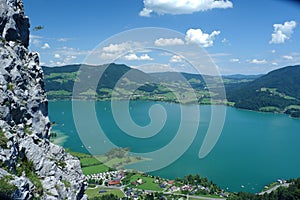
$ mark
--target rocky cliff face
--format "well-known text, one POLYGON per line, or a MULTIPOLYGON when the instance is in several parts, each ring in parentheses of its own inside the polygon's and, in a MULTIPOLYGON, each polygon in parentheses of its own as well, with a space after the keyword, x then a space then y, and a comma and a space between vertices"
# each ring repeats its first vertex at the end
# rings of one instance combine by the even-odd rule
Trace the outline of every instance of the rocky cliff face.
POLYGON ((82 173, 79 160, 66 153, 63 148, 49 142, 50 128, 50 122, 48 116, 48 102, 46 98, 44 88, 43 73, 39 63, 39 57, 37 53, 29 52, 27 48, 29 44, 29 20, 24 13, 23 4, 21 0, 0 0, 0 111, 0 181, 5 181, 11 186, 10 191, 1 191, 0 185, 0 199, 1 195, 15 199, 29 199, 36 197, 43 199, 78 199, 87 198, 83 194, 86 185, 84 177, 82 173))

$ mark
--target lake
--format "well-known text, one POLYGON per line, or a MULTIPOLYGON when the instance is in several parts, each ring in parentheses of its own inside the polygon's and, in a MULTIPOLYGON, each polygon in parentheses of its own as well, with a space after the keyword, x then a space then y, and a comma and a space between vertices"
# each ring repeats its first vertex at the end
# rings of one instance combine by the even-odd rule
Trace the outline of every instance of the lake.
MULTIPOLYGON (((126 130, 122 130, 113 118, 110 102, 96 102, 76 101, 77 108, 76 113, 80 113, 80 122, 74 123, 71 101, 55 101, 49 103, 49 118, 57 124, 51 129, 58 134, 57 143, 74 151, 98 153, 104 153, 108 150, 106 145, 110 142, 120 147, 130 147, 132 152, 141 155, 162 149, 168 145, 176 135, 181 124, 185 124, 184 134, 188 136, 181 139, 175 148, 165 150, 171 158, 178 151, 182 150, 187 142, 184 138, 188 137, 195 127, 198 127, 196 134, 191 143, 179 158, 169 165, 149 173, 171 179, 189 174, 198 174, 211 180, 223 188, 232 191, 239 191, 258 192, 267 184, 278 179, 286 179, 300 177, 300 144, 300 120, 291 118, 284 114, 263 113, 241 110, 230 107, 214 106, 214 109, 221 110, 227 109, 224 127, 217 143, 210 153, 205 157, 201 159, 197 156, 210 122, 212 105, 183 105, 159 102, 135 101, 131 102, 128 109, 133 121, 141 127, 147 126, 151 121, 147 111, 154 105, 165 108, 165 112, 152 115, 153 119, 159 119, 164 123, 160 131, 155 129, 161 125, 159 122, 149 130, 158 131, 156 135, 147 135, 147 130, 142 138, 127 134, 126 130), (95 108, 98 126, 94 124, 92 114, 88 112, 91 105, 95 108), (181 108, 190 114, 181 119, 181 108), (98 138, 102 130, 105 135, 106 139, 98 138), (194 114, 199 108, 200 121, 194 114), (101 131, 97 130, 101 126, 101 131)), ((127 167, 138 169, 149 166, 153 163, 164 163, 167 156, 162 154, 162 158, 156 158, 152 161, 146 161, 127 167)), ((116 107, 121 110, 124 102, 116 102, 116 107)), ((128 116, 120 111, 119 116, 121 120, 128 116)), ((127 129, 132 127, 129 121, 127 129)), ((127 122, 122 124, 125 127, 127 122)))

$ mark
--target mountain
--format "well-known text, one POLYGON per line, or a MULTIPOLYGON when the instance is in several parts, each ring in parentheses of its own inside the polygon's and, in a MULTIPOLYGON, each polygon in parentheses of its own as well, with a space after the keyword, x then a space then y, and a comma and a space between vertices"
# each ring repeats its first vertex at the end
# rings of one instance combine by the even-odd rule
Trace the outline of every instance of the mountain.
POLYGON ((208 104, 212 103, 233 105, 238 108, 260 111, 286 113, 296 117, 299 115, 300 84, 300 79, 296 76, 300 73, 299 66, 291 66, 272 71, 265 75, 241 75, 241 74, 222 76, 222 83, 218 77, 206 75, 172 72, 145 73, 136 69, 133 69, 125 65, 112 63, 110 64, 97 66, 77 65, 73 65, 57 67, 43 67, 45 74, 45 86, 47 93, 48 99, 82 99, 95 98, 98 100, 109 100, 112 98, 120 100, 129 98, 133 100, 136 99, 175 102, 208 104), (80 87, 77 92, 73 94, 73 87, 76 82, 84 82, 84 84, 78 84, 80 87), (223 83, 226 89, 227 101, 221 96, 223 83), (196 94, 197 99, 191 100, 191 92, 196 94), (183 100, 177 100, 176 91, 183 100), (101 77, 98 83, 94 83, 90 80, 96 80, 101 77), (210 82, 210 92, 208 89, 206 82, 210 82), (115 96, 111 96, 114 91, 115 96))
MULTIPOLYGON (((224 103, 224 98, 218 96, 218 90, 222 85, 218 78, 213 76, 173 72, 153 73, 145 73, 139 70, 131 68, 125 65, 112 63, 110 64, 96 66, 82 65, 72 65, 56 67, 43 67, 45 75, 45 88, 49 99, 86 99, 95 98, 98 100, 110 100, 111 98, 120 100, 129 98, 134 99, 175 102, 188 103, 199 103, 208 104, 211 99, 210 94, 214 94, 214 103, 224 103), (213 89, 209 92, 205 81, 212 83, 213 89), (194 92, 197 99, 190 99, 194 92), (77 90, 73 92, 74 85, 77 85, 77 90), (180 100, 178 99, 179 94, 180 100)), ((248 79, 224 78, 225 84, 235 84, 235 83, 251 81, 251 78, 248 79)))
POLYGON ((51 143, 49 139, 51 126, 48 116, 48 102, 44 88, 44 84, 43 71, 39 64, 39 57, 37 53, 28 51, 29 37, 29 19, 24 13, 23 4, 21 0, 0 0, 0 90, 0 199, 86 199, 84 192, 86 185, 86 181, 81 169, 79 160, 69 154, 61 147, 51 143))
POLYGON ((235 74, 231 75, 224 75, 223 78, 237 79, 242 80, 240 79, 252 80, 256 79, 264 75, 265 74, 251 75, 235 74))
MULTIPOLYGON (((219 93, 218 89, 222 88, 222 83, 218 77, 204 75, 173 72, 145 73, 139 70, 131 68, 125 65, 112 63, 110 64, 96 66, 80 65, 71 65, 55 67, 43 67, 45 75, 45 88, 49 99, 86 99, 95 98, 98 100, 108 100, 112 98, 121 100, 129 98, 134 99, 175 102, 188 103, 194 103, 209 104, 211 100, 211 94, 214 95, 213 103, 225 103, 223 96, 218 97, 219 93), (211 84, 211 91, 208 91, 206 81, 211 84), (78 90, 79 91, 73 92, 73 88, 77 82, 78 90), (191 98, 192 92, 195 92, 197 100, 191 98), (176 91, 182 100, 177 100, 176 91), (114 91, 114 97, 111 95, 114 91), (99 82, 95 82, 100 78, 99 82)), ((255 76, 241 76, 237 77, 222 77, 226 86, 234 87, 239 83, 245 83, 253 80, 255 76)))
POLYGON ((295 117, 300 117, 300 80, 299 76, 300 72, 300 65, 295 66, 290 66, 279 69, 272 71, 267 74, 260 77, 251 82, 244 84, 234 88, 227 89, 227 97, 229 101, 235 102, 235 107, 252 110, 262 111, 279 112, 290 114, 295 117))
MULTIPOLYGON (((151 82, 152 77, 146 74, 141 71, 134 69, 122 64, 110 63, 112 64, 98 65, 100 66, 80 65, 71 65, 56 67, 43 67, 44 72, 45 76, 45 88, 47 92, 48 98, 53 99, 66 99, 75 98, 79 99, 94 98, 96 94, 96 96, 103 99, 110 98, 112 94, 112 90, 116 87, 116 88, 120 88, 126 85, 126 91, 134 88, 138 88, 145 82, 151 82), (73 93, 74 83, 79 82, 82 84, 78 84, 77 91, 73 93)), ((120 90, 119 96, 124 95, 126 96, 127 94, 123 92, 125 90, 120 90)))
MULTIPOLYGON (((59 88, 65 89, 67 91, 73 91, 73 85, 77 78, 84 78, 92 80, 97 80, 100 78, 98 85, 100 87, 110 88, 110 89, 114 88, 118 81, 127 77, 129 79, 137 83, 144 81, 150 81, 150 76, 146 74, 141 71, 134 69, 122 64, 110 63, 112 64, 98 65, 100 66, 82 65, 71 65, 56 67, 42 67, 44 71, 45 77, 46 86, 46 90, 55 90, 59 88), (78 76, 81 73, 85 73, 84 75, 78 76), (126 74, 129 72, 130 70, 130 74, 126 74)), ((84 81, 82 80, 76 80, 79 81, 84 81)))

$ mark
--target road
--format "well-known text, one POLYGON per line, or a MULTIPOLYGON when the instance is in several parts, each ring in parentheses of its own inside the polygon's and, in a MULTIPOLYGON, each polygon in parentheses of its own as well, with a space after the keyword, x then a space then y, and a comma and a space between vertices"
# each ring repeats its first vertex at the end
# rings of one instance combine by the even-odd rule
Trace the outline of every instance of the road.
MULTIPOLYGON (((168 195, 174 195, 184 197, 188 198, 186 199, 188 200, 190 198, 196 199, 209 200, 227 200, 224 198, 214 198, 202 196, 187 195, 183 194, 175 193, 167 192, 163 192, 163 194, 168 195)), ((155 193, 160 191, 158 191, 148 190, 144 190, 144 191, 150 193, 155 193)), ((142 190, 138 189, 136 190, 143 191, 143 190, 142 190)))
POLYGON ((278 185, 277 185, 272 188, 270 188, 270 189, 263 192, 260 192, 259 195, 264 195, 265 193, 269 194, 274 191, 280 187, 290 187, 288 186, 292 183, 286 183, 278 185))

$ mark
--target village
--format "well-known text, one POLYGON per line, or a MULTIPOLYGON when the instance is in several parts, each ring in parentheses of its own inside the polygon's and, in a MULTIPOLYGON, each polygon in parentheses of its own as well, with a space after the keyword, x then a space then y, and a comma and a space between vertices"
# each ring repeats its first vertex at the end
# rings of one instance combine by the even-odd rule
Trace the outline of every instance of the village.
POLYGON ((205 196, 205 199, 222 199, 227 198, 229 193, 225 192, 212 183, 208 182, 206 178, 201 178, 197 175, 193 176, 191 175, 187 176, 183 179, 170 180, 158 177, 153 176, 143 173, 124 170, 119 170, 115 171, 111 171, 95 174, 86 175, 89 184, 89 188, 91 188, 100 194, 108 194, 114 190, 118 190, 122 192, 124 197, 135 200, 140 199, 203 199, 205 196))

